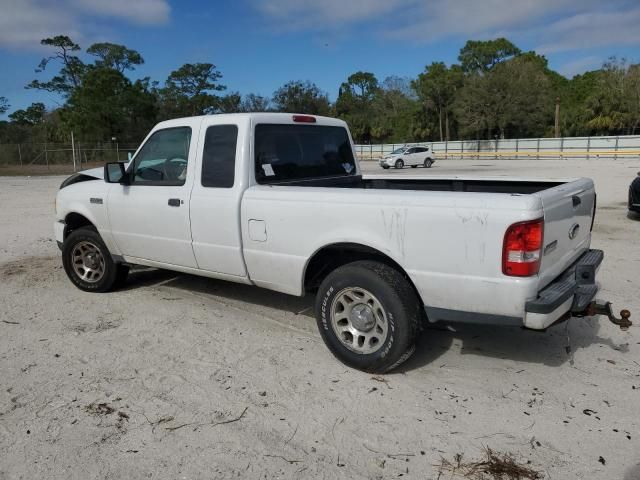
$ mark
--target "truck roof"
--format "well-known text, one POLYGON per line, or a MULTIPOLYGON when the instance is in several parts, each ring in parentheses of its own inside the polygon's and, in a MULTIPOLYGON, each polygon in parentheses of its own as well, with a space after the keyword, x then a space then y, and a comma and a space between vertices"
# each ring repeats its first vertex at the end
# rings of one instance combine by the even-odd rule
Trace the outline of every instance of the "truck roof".
POLYGON ((294 113, 268 112, 250 112, 248 113, 235 113, 217 114, 194 116, 177 118, 160 122, 154 129, 154 130, 161 126, 173 126, 187 120, 202 119, 215 117, 221 120, 229 119, 229 121, 236 121, 247 119, 251 119, 256 121, 256 123, 296 123, 293 116, 312 117, 316 119, 315 124, 321 125, 346 126, 346 122, 335 118, 317 115, 294 113))

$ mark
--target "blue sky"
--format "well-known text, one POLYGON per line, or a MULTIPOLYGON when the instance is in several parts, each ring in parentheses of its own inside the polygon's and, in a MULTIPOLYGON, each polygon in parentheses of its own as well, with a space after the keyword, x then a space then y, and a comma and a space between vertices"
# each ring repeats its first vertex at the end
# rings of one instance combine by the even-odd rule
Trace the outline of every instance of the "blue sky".
POLYGON ((635 0, 433 0, 59 0, 0 0, 0 95, 8 98, 12 111, 38 100, 53 108, 62 101, 50 93, 23 89, 33 78, 48 79, 54 70, 37 75, 33 70, 47 53, 38 43, 41 38, 58 34, 68 34, 84 48, 97 41, 121 43, 139 51, 146 63, 132 73, 133 77, 149 76, 162 82, 170 72, 185 63, 210 62, 218 66, 229 91, 267 95, 289 80, 311 80, 335 99, 339 85, 350 74, 359 70, 372 71, 381 80, 390 75, 414 77, 431 61, 456 62, 459 50, 467 39, 485 39, 506 36, 524 50, 534 49, 548 57, 551 67, 569 77, 600 66, 611 55, 626 58, 632 62, 640 62, 640 2, 635 0))

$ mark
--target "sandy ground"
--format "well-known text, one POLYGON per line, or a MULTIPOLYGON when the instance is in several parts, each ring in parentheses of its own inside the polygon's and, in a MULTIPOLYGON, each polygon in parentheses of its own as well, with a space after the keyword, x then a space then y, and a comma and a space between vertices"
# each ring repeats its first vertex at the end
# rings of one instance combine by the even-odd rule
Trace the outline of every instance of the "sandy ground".
MULTIPOLYGON (((451 478, 449 474, 438 477, 437 462, 461 452, 469 460, 481 457, 484 446, 510 453, 552 479, 640 479, 640 326, 623 333, 605 320, 577 319, 543 333, 485 326, 437 326, 423 332, 416 355, 399 371, 379 378, 343 367, 323 345, 310 312, 311 298, 298 299, 254 288, 156 270, 141 270, 131 275, 126 289, 108 294, 88 294, 75 289, 65 277, 52 235, 53 199, 61 177, 0 177, 0 479, 275 478, 451 478)), ((640 321, 640 222, 627 218, 625 204, 627 186, 640 168, 640 161, 481 161, 439 161, 432 170, 389 171, 396 175, 466 173, 548 177, 589 176, 596 180, 599 197, 593 246, 606 251, 600 297, 632 310, 632 320, 640 321)), ((376 164, 367 161, 365 171, 380 172, 376 164)))

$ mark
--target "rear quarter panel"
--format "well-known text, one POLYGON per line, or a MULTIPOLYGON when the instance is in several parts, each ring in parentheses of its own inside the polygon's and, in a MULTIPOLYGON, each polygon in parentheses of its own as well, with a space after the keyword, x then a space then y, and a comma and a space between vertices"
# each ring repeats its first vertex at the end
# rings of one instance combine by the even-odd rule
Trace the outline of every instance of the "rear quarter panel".
POLYGON ((296 295, 302 294, 305 267, 313 254, 324 246, 344 242, 357 243, 377 249, 401 265, 414 283, 425 304, 434 307, 500 315, 523 316, 524 300, 537 293, 537 278, 518 279, 504 276, 501 270, 503 235, 511 223, 539 218, 543 213, 540 199, 531 195, 517 195, 464 192, 432 192, 269 186, 253 186, 246 191, 242 203, 242 222, 245 259, 250 277, 257 285, 296 295), (267 241, 255 241, 250 238, 248 227, 249 220, 264 221, 267 241))

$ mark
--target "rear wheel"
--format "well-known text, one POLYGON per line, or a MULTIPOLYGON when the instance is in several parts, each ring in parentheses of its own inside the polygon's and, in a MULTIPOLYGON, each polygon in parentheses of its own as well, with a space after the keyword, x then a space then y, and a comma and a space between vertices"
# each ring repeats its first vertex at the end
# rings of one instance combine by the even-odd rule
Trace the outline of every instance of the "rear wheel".
POLYGON ((429 158, 426 158, 424 162, 424 167, 426 168, 430 168, 432 166, 433 162, 434 161, 429 158))
POLYGON ((420 305, 413 288, 401 273, 386 264, 373 261, 357 261, 338 268, 328 275, 319 288, 316 299, 316 317, 319 330, 326 345, 337 358, 348 366, 369 372, 382 373, 390 370, 398 366, 410 357, 414 350, 414 343, 420 319, 420 305))
POLYGON ((65 272, 74 285, 79 289, 90 292, 105 292, 111 290, 122 275, 119 271, 119 267, 113 260, 110 253, 95 228, 91 227, 82 227, 70 233, 64 241, 62 249, 62 259, 65 272))
POLYGON ((398 169, 402 169, 404 167, 404 163, 402 159, 398 159, 395 163, 395 168, 398 169))

